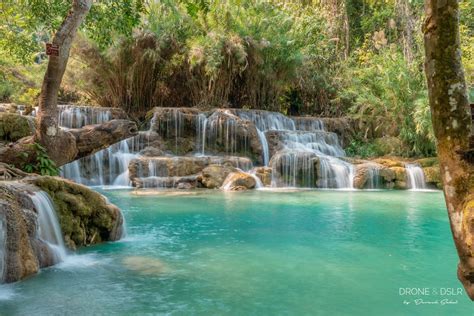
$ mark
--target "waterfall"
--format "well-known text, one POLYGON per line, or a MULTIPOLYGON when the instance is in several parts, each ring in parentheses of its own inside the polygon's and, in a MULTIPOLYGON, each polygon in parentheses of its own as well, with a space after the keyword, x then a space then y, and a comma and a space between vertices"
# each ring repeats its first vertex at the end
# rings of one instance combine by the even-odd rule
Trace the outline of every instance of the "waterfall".
POLYGON ((367 174, 368 181, 366 184, 366 188, 369 189, 377 189, 381 187, 380 182, 380 169, 376 166, 371 166, 373 165, 369 166, 368 165, 367 174))
POLYGON ((56 214, 54 206, 49 196, 46 192, 40 191, 32 194, 31 199, 38 213, 38 233, 40 238, 47 243, 54 255, 54 259, 55 263, 62 261, 66 258, 66 251, 60 226, 56 214))
POLYGON ((407 177, 407 185, 410 189, 415 190, 426 189, 426 185, 424 173, 422 168, 417 164, 406 164, 405 166, 407 177))
POLYGON ((128 171, 128 165, 130 161, 138 157, 138 152, 147 146, 147 132, 138 135, 121 141, 113 145, 90 156, 85 157, 65 165, 61 169, 61 176, 73 180, 78 183, 86 185, 96 186, 101 185, 129 186, 128 171))
POLYGON ((267 140, 264 132, 257 128, 257 132, 259 137, 260 142, 262 146, 263 158, 264 166, 268 166, 269 160, 269 148, 267 140))
POLYGON ((59 111, 59 125, 63 127, 70 128, 78 128, 82 127, 86 125, 103 123, 104 122, 111 120, 111 114, 110 109, 106 108, 85 106, 67 105, 58 105, 59 111))
POLYGON ((199 114, 197 117, 197 144, 196 148, 200 149, 199 150, 201 155, 204 156, 205 154, 206 131, 207 125, 207 117, 203 114, 199 114))
MULTIPOLYGON (((129 164, 133 159, 141 157, 140 152, 148 146, 152 136, 152 142, 159 142, 176 155, 187 156, 191 155, 214 159, 216 154, 223 155, 247 156, 255 150, 252 137, 256 136, 261 145, 262 165, 272 168, 272 186, 281 187, 353 188, 354 166, 340 158, 345 156, 345 152, 340 143, 337 134, 327 131, 321 119, 306 117, 288 117, 280 113, 258 110, 228 109, 218 109, 208 113, 203 113, 194 108, 162 108, 155 112, 150 122, 149 130, 129 139, 122 141, 92 155, 70 163, 62 167, 60 175, 86 185, 100 185, 130 186, 129 164), (249 128, 256 129, 257 135, 249 133, 249 128)), ((61 125, 73 127, 88 123, 105 121, 111 118, 110 111, 106 109, 82 107, 63 106, 60 116, 61 125)), ((191 181, 191 179, 171 178, 176 175, 165 174, 156 169, 150 161, 147 172, 138 176, 146 186, 172 186, 180 181, 191 181)), ((371 182, 370 187, 378 185, 371 182)), ((378 177, 373 175, 374 181, 378 177)))
POLYGON ((260 110, 233 110, 234 114, 242 119, 250 121, 255 124, 258 129, 262 131, 277 130, 296 130, 296 126, 294 120, 280 113, 260 110))

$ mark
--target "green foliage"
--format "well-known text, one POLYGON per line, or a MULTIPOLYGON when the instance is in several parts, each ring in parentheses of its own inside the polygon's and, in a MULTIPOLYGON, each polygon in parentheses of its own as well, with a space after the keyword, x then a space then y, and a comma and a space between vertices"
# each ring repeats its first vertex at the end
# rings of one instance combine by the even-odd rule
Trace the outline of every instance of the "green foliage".
POLYGON ((354 104, 351 108, 352 116, 373 133, 372 137, 387 135, 394 135, 399 137, 407 146, 406 156, 429 155, 434 153, 434 139, 430 117, 424 77, 417 64, 409 64, 405 61, 401 52, 395 46, 387 46, 378 51, 367 49, 361 49, 358 53, 358 59, 354 60, 347 70, 347 84, 344 92, 348 98, 352 99, 354 104))
MULTIPOLYGON (((150 4, 143 22, 141 31, 137 32, 132 39, 124 39, 109 49, 106 54, 92 53, 94 45, 83 43, 77 52, 82 62, 94 70, 95 76, 85 82, 84 88, 95 103, 104 105, 124 107, 127 111, 144 111, 153 106, 167 105, 184 106, 227 106, 271 109, 286 112, 296 104, 299 112, 316 112, 315 104, 323 103, 328 106, 330 83, 327 76, 330 71, 325 70, 331 61, 333 44, 328 41, 324 34, 324 21, 316 9, 295 4, 281 4, 242 0, 224 2, 184 1, 177 3, 163 1, 150 4), (295 103, 294 94, 299 101, 295 103), (86 84, 94 81, 94 85, 86 84)), ((75 68, 70 73, 77 73, 75 68)))
POLYGON ((351 157, 370 158, 378 155, 377 145, 371 142, 365 142, 359 139, 353 139, 348 145, 345 149, 347 155, 351 157))
MULTIPOLYGON (((44 54, 44 43, 51 39, 63 21, 71 7, 71 1, 57 0, 24 0, 20 1, 12 0, 0 1, 0 18, 3 22, 0 26, 0 52, 10 55, 23 63, 32 63, 33 57, 44 54)), ((100 47, 105 47, 111 44, 116 35, 131 36, 133 28, 140 23, 140 15, 145 9, 144 0, 125 0, 121 1, 107 0, 95 1, 81 28, 85 32, 98 43, 100 47)))
MULTIPOLYGON (((31 173, 38 173, 44 175, 55 176, 59 174, 59 168, 55 164, 49 157, 47 153, 45 148, 40 144, 35 142, 31 146, 34 152, 34 157, 35 161, 32 163, 28 163, 23 167, 24 171, 31 173)), ((23 158, 28 160, 28 154, 24 153, 23 158)))
POLYGON ((39 94, 39 89, 45 68, 45 64, 36 64, 20 65, 12 59, 5 56, 0 57, 0 102, 9 102, 31 106, 35 106, 37 102, 37 97, 39 94))

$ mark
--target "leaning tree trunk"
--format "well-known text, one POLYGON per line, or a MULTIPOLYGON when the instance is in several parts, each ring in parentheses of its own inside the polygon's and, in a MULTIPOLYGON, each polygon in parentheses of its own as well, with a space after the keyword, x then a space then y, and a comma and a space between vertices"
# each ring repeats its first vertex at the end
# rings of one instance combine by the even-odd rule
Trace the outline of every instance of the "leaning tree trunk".
POLYGON ((59 56, 50 56, 46 73, 44 78, 39 101, 39 111, 37 117, 37 129, 35 137, 46 149, 51 159, 56 161, 64 154, 61 150, 74 145, 75 140, 72 136, 60 130, 58 126, 58 112, 57 103, 58 93, 68 60, 71 46, 78 29, 89 11, 92 4, 92 0, 73 0, 71 9, 53 38, 52 44, 59 46, 59 56))
POLYGON ((458 277, 463 284, 469 297, 474 301, 474 166, 472 154, 473 148, 470 148, 471 128, 471 120, 464 76, 461 60, 459 30, 459 9, 457 0, 425 0, 426 19, 423 28, 426 54, 425 67, 429 92, 429 98, 435 135, 437 139, 437 147, 445 196, 453 237, 460 260, 458 267, 458 277))

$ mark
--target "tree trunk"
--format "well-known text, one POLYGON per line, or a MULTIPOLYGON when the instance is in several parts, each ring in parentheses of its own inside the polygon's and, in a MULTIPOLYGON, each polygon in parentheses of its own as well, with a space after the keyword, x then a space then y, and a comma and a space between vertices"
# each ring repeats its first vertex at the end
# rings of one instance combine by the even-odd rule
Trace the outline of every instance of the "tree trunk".
POLYGON ((65 71, 69 56, 71 45, 79 27, 89 11, 92 4, 92 0, 73 0, 71 9, 58 31, 54 36, 52 44, 59 46, 59 56, 49 56, 49 60, 47 70, 43 82, 39 102, 39 109, 37 117, 37 128, 35 140, 41 143, 46 149, 51 159, 56 161, 63 154, 59 149, 68 146, 75 146, 74 142, 74 138, 58 128, 58 117, 57 100, 59 88, 65 71))
POLYGON ((426 59, 425 66, 429 92, 429 98, 435 135, 437 139, 437 146, 444 191, 453 237, 460 260, 458 267, 458 277, 463 284, 469 297, 474 301, 474 167, 469 140, 471 136, 471 120, 464 76, 461 60, 459 30, 459 9, 457 0, 425 0, 426 19, 423 26, 426 59))

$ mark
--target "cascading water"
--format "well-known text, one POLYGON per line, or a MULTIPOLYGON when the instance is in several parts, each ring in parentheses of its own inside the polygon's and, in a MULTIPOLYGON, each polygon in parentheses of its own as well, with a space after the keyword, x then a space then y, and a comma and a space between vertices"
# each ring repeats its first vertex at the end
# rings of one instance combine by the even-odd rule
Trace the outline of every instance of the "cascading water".
POLYGON ((60 226, 56 214, 54 206, 49 196, 46 192, 41 191, 33 193, 30 197, 38 213, 38 233, 40 238, 47 243, 54 256, 54 262, 57 263, 63 261, 66 257, 66 250, 63 239, 60 226))
MULTIPOLYGON (((182 137, 195 137, 192 151, 196 156, 209 157, 217 155, 233 155, 250 157, 250 153, 255 153, 255 144, 249 137, 251 128, 256 128, 257 134, 253 134, 261 144, 261 165, 272 167, 272 185, 278 187, 290 186, 294 187, 353 188, 354 166, 340 158, 346 155, 340 144, 337 135, 326 131, 322 121, 314 118, 291 118, 279 113, 258 110, 220 109, 207 113, 200 112, 196 109, 184 108, 164 108, 155 112, 150 124, 150 130, 130 139, 124 140, 92 155, 66 165, 62 169, 62 176, 87 185, 105 185, 130 186, 128 166, 133 159, 140 157, 139 152, 149 145, 149 134, 154 133, 167 143, 167 148, 176 155, 180 153, 189 154, 189 141, 180 144, 182 137), (275 140, 280 144, 276 147, 275 140)), ((68 114, 61 114, 63 124, 67 127, 78 126, 78 121, 82 124, 101 121, 109 118, 106 114, 98 115, 82 110, 73 110, 70 106, 62 109, 68 114), (88 115, 96 117, 84 119, 88 115)), ((169 187, 179 180, 166 175, 149 173, 148 180, 144 185, 169 187)))
POLYGON ((368 183, 367 181, 366 188, 369 189, 376 189, 381 188, 381 182, 380 169, 376 166, 368 166, 367 173, 368 183))
POLYGON ((70 128, 79 128, 91 124, 97 124, 105 122, 111 120, 111 114, 110 110, 105 108, 85 106, 67 105, 59 105, 59 125, 63 127, 70 128))
POLYGON ((265 166, 268 166, 270 154, 269 151, 269 146, 264 132, 258 129, 257 130, 258 135, 262 146, 264 167, 265 166))
POLYGON ((257 127, 264 154, 270 156, 266 151, 268 147, 268 134, 277 139, 281 144, 280 152, 274 153, 269 163, 264 159, 266 165, 272 166, 272 186, 277 186, 333 188, 342 188, 353 189, 354 169, 352 165, 338 158, 346 155, 340 144, 336 134, 325 131, 323 121, 316 119, 303 118, 293 119, 278 113, 255 110, 234 110, 235 115, 242 119, 251 121, 257 127))
POLYGON ((128 177, 128 166, 131 160, 139 157, 138 152, 146 147, 148 142, 147 132, 141 132, 138 136, 123 140, 113 145, 90 156, 85 157, 65 165, 61 170, 61 176, 72 180, 78 183, 92 186, 103 185, 128 186, 130 185, 128 177))
POLYGON ((426 185, 424 173, 422 168, 417 164, 406 164, 405 166, 407 177, 407 184, 410 189, 415 190, 421 190, 426 189, 426 185))

